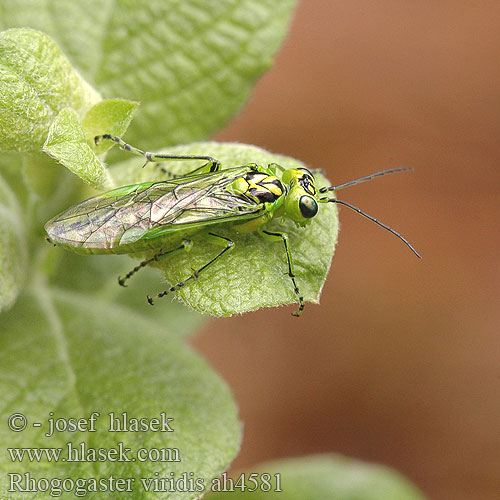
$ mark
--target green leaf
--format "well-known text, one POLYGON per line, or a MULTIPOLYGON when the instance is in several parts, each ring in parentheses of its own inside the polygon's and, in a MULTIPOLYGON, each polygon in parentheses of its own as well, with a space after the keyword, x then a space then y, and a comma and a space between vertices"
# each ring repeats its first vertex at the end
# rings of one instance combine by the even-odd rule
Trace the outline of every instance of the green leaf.
MULTIPOLYGON (((0 151, 35 151, 39 149, 46 137, 50 125, 61 109, 71 107, 81 116, 100 99, 99 94, 88 85, 72 67, 55 42, 44 34, 30 29, 13 29, 0 33, 0 151)), ((12 7, 17 10, 20 6, 12 7)))
MULTIPOLYGON (((178 448, 181 462, 101 462, 27 461, 13 463, 6 451, 0 455, 0 497, 14 500, 27 498, 25 493, 8 493, 7 472, 29 473, 36 478, 120 477, 136 479, 133 493, 118 494, 123 499, 149 499, 166 498, 165 494, 143 492, 138 478, 170 477, 177 478, 187 470, 207 483, 226 468, 239 448, 241 430, 232 396, 226 384, 190 349, 182 343, 165 335, 165 326, 107 301, 95 301, 82 294, 59 290, 51 291, 41 283, 19 299, 15 308, 3 315, 0 354, 0 390, 2 394, 0 405, 0 440, 6 448, 25 447, 65 447, 68 441, 77 446, 83 442, 89 448, 115 448, 119 442, 132 449, 131 458, 139 448, 178 448), (108 412, 140 418, 158 418, 162 412, 175 420, 170 424, 175 432, 108 432, 108 412), (88 418, 92 412, 100 412, 95 432, 57 432, 53 437, 45 437, 50 411, 57 418, 88 418), (12 413, 21 413, 27 417, 29 425, 22 433, 11 432, 5 423, 12 413), (34 422, 42 422, 43 428, 32 427, 34 422)), ((180 500, 200 497, 198 492, 179 492, 174 498, 180 500)), ((89 493, 88 499, 108 498, 109 494, 89 493)), ((69 492, 61 498, 75 498, 69 492)))
POLYGON ((88 143, 78 115, 72 108, 66 108, 59 113, 50 127, 46 142, 43 146, 42 150, 69 169, 87 183, 97 189, 101 189, 105 186, 110 187, 110 179, 106 169, 88 143))
POLYGON ((160 324, 168 325, 168 333, 180 338, 194 334, 197 328, 202 324, 203 316, 188 309, 178 302, 165 303, 160 307, 151 307, 145 297, 152 294, 157 290, 159 274, 155 269, 144 269, 134 277, 133 282, 126 288, 119 286, 117 277, 126 275, 136 264, 126 255, 79 255, 57 248, 50 248, 51 284, 56 287, 70 291, 77 291, 90 297, 97 302, 110 302, 124 306, 141 315, 146 319, 156 321, 160 324))
POLYGON ((61 183, 60 174, 60 170, 57 163, 51 158, 41 152, 39 153, 31 153, 22 155, 22 170, 23 178, 30 191, 40 198, 47 200, 53 199, 57 186, 61 183))
MULTIPOLYGON (((277 305, 297 303, 297 298, 290 278, 287 273, 287 259, 283 244, 265 241, 255 232, 240 235, 232 225, 223 224, 210 226, 210 230, 234 240, 235 248, 201 273, 198 278, 187 283, 178 293, 178 297, 186 304, 198 312, 219 316, 224 316, 277 305)), ((272 220, 267 227, 272 230, 283 231, 289 235, 289 243, 294 263, 296 280, 301 293, 307 301, 317 303, 329 269, 338 234, 337 208, 331 204, 321 204, 319 213, 306 228, 298 227, 290 220, 272 220)), ((221 161, 224 168, 253 163, 264 165, 274 162, 290 169, 305 166, 296 159, 270 153, 257 147, 239 144, 207 142, 169 148, 166 152, 174 154, 210 155, 221 161)), ((202 267, 220 252, 221 248, 206 241, 200 233, 191 238, 194 244, 192 249, 159 261, 158 266, 164 269, 167 282, 173 284, 185 280, 194 270, 202 267)), ((165 176, 154 163, 141 170, 140 162, 132 160, 115 166, 110 170, 117 186, 160 179, 165 176)), ((163 166, 176 173, 186 172, 196 167, 196 163, 162 162, 163 166)), ((319 173, 317 179, 320 186, 328 183, 319 173)), ((159 290, 165 289, 164 285, 158 284, 159 290)))
POLYGON ((0 26, 9 27, 30 25, 51 35, 90 82, 106 96, 140 100, 142 104, 128 138, 129 142, 147 145, 148 149, 206 138, 228 121, 243 104, 255 82, 270 66, 273 58, 287 31, 296 0, 221 0, 209 2, 202 0, 150 0, 146 3, 124 0, 119 2, 48 0, 41 2, 26 0, 4 0, 0 6, 0 26))
POLYGON ((1 176, 0 178, 0 289, 0 311, 9 307, 13 304, 26 279, 27 255, 27 247, 23 225, 19 207, 14 194, 1 176))
POLYGON ((2 153, 0 156, 0 174, 7 183, 12 191, 14 192, 18 202, 22 207, 26 203, 28 196, 28 192, 21 176, 24 155, 17 153, 2 153))
MULTIPOLYGON (((29 191, 38 202, 36 206, 36 217, 35 224, 42 226, 56 211, 71 204, 76 198, 84 186, 69 170, 61 169, 59 164, 43 152, 22 155, 23 160, 22 171, 24 183, 29 191)), ((41 230, 42 227, 35 226, 35 228, 41 230)))
MULTIPOLYGON (((127 129, 139 104, 140 103, 119 99, 109 99, 100 102, 90 109, 84 117, 82 121, 82 125, 88 142, 94 145, 94 139, 96 135, 109 134, 117 136, 122 136, 127 129)), ((97 153, 102 153, 114 145, 112 141, 103 141, 96 147, 97 153)))
MULTIPOLYGON (((260 488, 253 492, 247 491, 243 493, 237 490, 231 493, 217 493, 206 496, 207 500, 220 500, 228 498, 235 500, 245 499, 260 500, 268 500, 272 499, 281 500, 425 500, 423 494, 412 484, 399 473, 388 467, 367 463, 333 454, 280 460, 266 463, 259 466, 256 470, 249 471, 245 474, 246 480, 252 472, 266 473, 270 474, 273 491, 265 492, 260 488), (275 474, 279 474, 280 478, 282 491, 274 491, 276 483, 275 474)), ((252 483, 247 481, 247 486, 254 487, 252 483)), ((264 484, 259 480, 260 485, 264 484)))

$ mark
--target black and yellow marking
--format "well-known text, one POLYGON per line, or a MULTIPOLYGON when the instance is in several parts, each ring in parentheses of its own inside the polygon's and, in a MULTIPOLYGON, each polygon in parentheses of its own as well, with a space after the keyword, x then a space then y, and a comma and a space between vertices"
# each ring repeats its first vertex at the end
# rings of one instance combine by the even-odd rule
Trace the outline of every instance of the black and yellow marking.
POLYGON ((302 169, 297 169, 300 171, 300 175, 297 176, 297 182, 308 194, 312 196, 316 196, 316 190, 314 177, 310 171, 304 168, 300 168, 302 169))
POLYGON ((244 179, 247 183, 247 187, 245 190, 245 194, 258 203, 273 202, 285 193, 285 190, 281 182, 277 177, 259 172, 249 172, 244 179))

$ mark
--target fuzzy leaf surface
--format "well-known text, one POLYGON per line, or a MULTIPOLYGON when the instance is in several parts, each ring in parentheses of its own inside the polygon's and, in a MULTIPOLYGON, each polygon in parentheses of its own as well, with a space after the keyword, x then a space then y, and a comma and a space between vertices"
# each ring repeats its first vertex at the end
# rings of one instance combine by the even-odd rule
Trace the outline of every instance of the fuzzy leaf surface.
POLYGON ((105 167, 87 141, 85 134, 78 115, 72 108, 66 108, 60 112, 51 125, 45 144, 43 146, 43 151, 62 164, 88 184, 97 189, 101 189, 107 184, 109 188, 109 178, 105 167))
MULTIPOLYGON (((0 33, 0 150, 26 152, 39 150, 45 139, 49 128, 53 120, 62 109, 69 107, 81 116, 96 103, 100 100, 99 94, 89 86, 72 66, 55 42, 45 34, 31 29, 12 29, 0 33)), ((19 10, 19 6, 12 5, 13 10, 19 10)))
POLYGON ((4 179, 0 175, 0 232, 1 236, 0 241, 0 311, 11 306, 16 298, 24 283, 26 277, 27 255, 27 244, 25 238, 25 234, 20 209, 14 194, 4 179))
POLYGON ((148 142, 153 148, 204 139, 217 130, 242 107, 256 81, 269 67, 287 31, 297 0, 221 0, 210 2, 203 0, 154 0, 138 2, 132 0, 71 2, 64 0, 46 0, 42 2, 27 0, 5 0, 0 3, 0 28, 28 26, 44 31, 58 42, 72 62, 92 84, 107 98, 121 97, 142 102, 128 137, 130 143, 148 142))
MULTIPOLYGON (((239 449, 241 431, 233 398, 226 384, 185 344, 165 334, 163 325, 127 309, 105 301, 97 302, 84 294, 49 288, 40 283, 18 299, 15 307, 2 316, 2 334, 0 338, 0 420, 5 423, 12 413, 22 413, 28 420, 28 427, 21 433, 12 432, 7 425, 0 426, 0 441, 7 448, 63 448, 62 457, 67 457, 67 443, 88 448, 117 448, 119 441, 132 451, 126 455, 131 459, 137 457, 138 448, 179 449, 180 462, 140 461, 100 461, 66 462, 61 459, 50 462, 46 460, 13 462, 5 449, 0 458, 0 497, 10 500, 26 499, 26 494, 21 492, 8 493, 8 472, 28 473, 35 478, 106 478, 110 476, 135 479, 132 492, 119 493, 120 498, 142 500, 164 498, 184 500, 199 497, 199 492, 181 492, 174 495, 144 491, 139 478, 170 477, 170 472, 178 479, 183 471, 191 471, 206 483, 225 469, 239 449), (125 411, 129 418, 159 418, 162 412, 174 419, 171 425, 173 432, 109 432, 109 412, 119 416, 125 411), (93 411, 100 414, 94 432, 58 432, 47 438, 49 412, 54 412, 54 418, 88 418, 93 411), (32 427, 34 422, 42 422, 42 428, 32 427)), ((88 493, 86 499, 108 498, 107 493, 88 493)), ((74 493, 63 493, 62 499, 75 498, 74 493)))

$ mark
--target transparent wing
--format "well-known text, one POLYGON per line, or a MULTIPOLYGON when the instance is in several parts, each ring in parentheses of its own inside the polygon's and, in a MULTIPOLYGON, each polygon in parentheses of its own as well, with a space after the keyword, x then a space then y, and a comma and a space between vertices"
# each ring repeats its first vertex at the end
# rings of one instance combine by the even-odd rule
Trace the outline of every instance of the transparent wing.
POLYGON ((161 229, 162 233, 195 225, 214 224, 242 217, 247 218, 259 213, 263 206, 244 195, 235 195, 227 191, 226 187, 239 177, 247 173, 250 167, 239 167, 210 174, 202 174, 171 180, 122 187, 84 201, 72 207, 50 220, 45 227, 48 235, 54 242, 68 246, 92 249, 110 249, 132 244, 146 235, 150 235, 161 229))

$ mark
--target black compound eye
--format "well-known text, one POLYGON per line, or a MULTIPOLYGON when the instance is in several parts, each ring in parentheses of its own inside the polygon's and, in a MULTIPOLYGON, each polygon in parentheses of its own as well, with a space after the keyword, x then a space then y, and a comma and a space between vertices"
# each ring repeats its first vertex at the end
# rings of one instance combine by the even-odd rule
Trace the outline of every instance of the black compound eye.
POLYGON ((318 205, 315 199, 310 196, 305 195, 300 198, 299 202, 299 206, 302 216, 307 219, 314 217, 318 211, 318 205))

